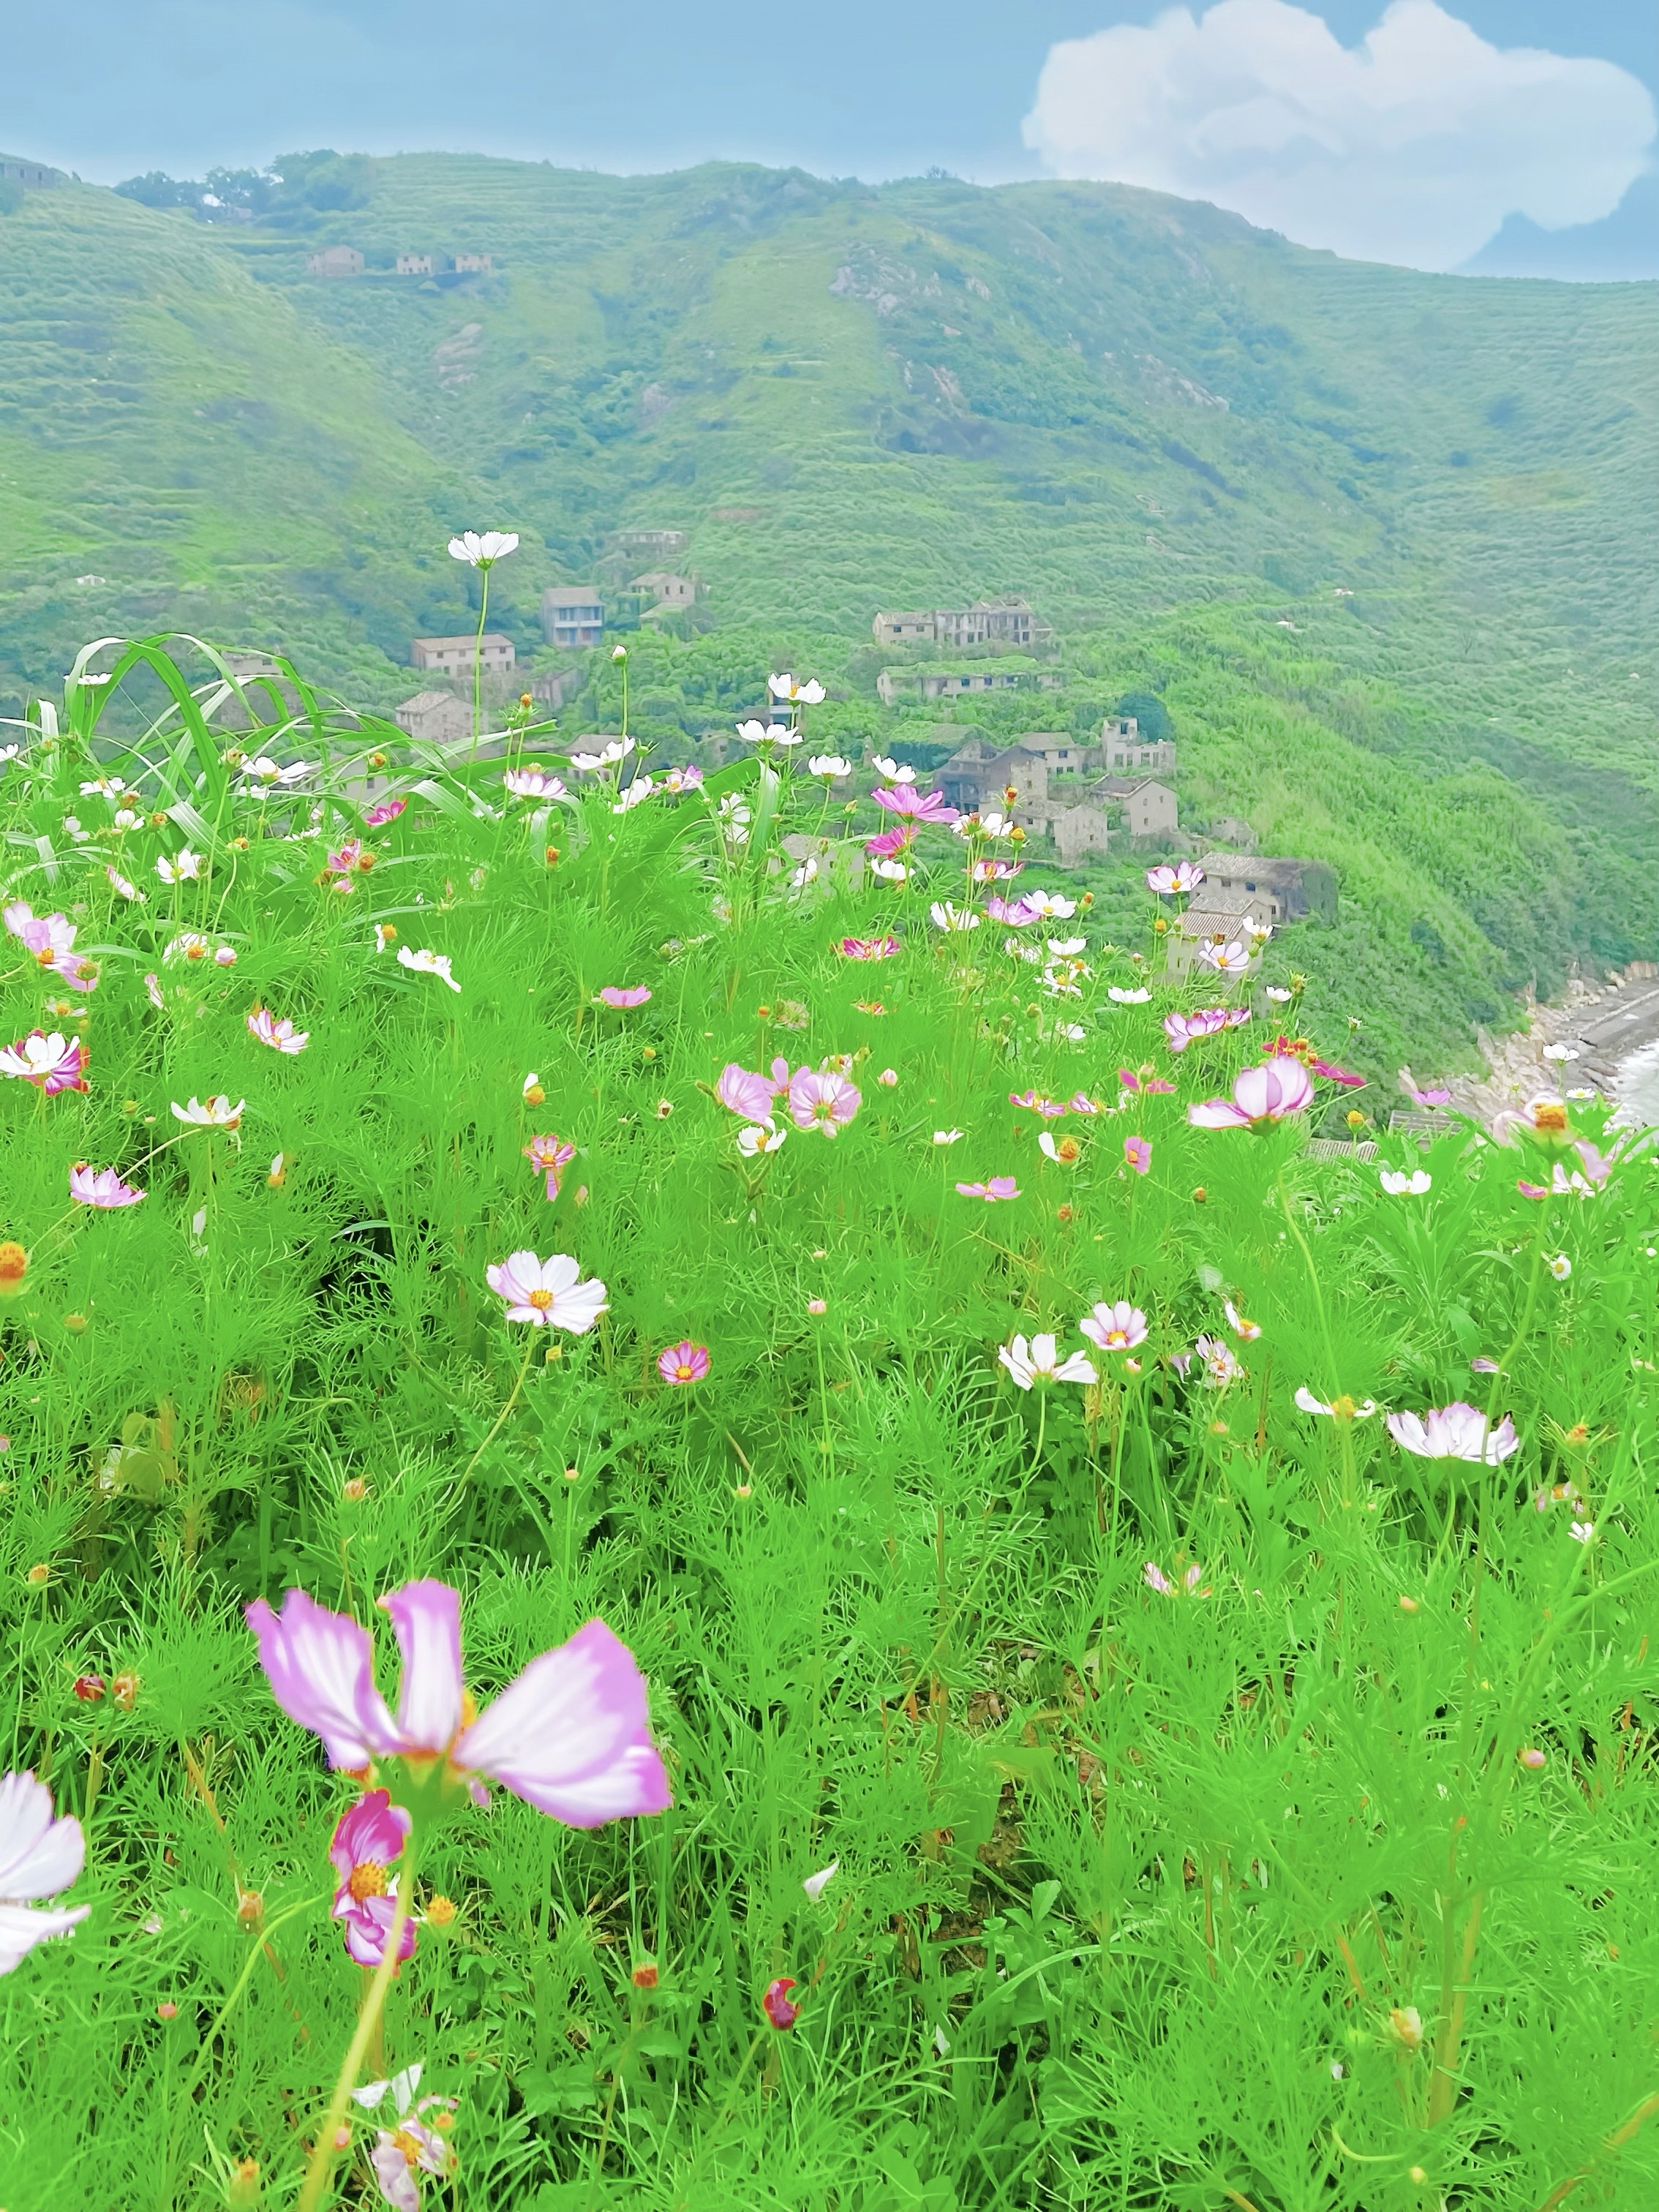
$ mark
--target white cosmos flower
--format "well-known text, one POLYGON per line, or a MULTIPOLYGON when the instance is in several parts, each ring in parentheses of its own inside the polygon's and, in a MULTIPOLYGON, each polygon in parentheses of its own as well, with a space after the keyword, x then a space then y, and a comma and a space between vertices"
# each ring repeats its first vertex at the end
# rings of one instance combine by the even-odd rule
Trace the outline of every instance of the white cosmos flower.
POLYGON ((515 795, 554 799, 567 797, 567 788, 561 779, 538 768, 526 767, 504 771, 502 781, 506 788, 515 795))
POLYGON ((69 1814, 54 1819, 51 1792, 29 1772, 11 1771, 0 1779, 0 1975, 13 1972, 37 1943, 69 1932, 86 1917, 91 1907, 53 1908, 44 1902, 70 1887, 82 1872, 86 1849, 81 1824, 69 1814))
POLYGON ((1403 1171, 1383 1169, 1379 1171, 1379 1181, 1382 1189, 1390 1194, 1423 1194, 1431 1188, 1432 1177, 1427 1170, 1418 1169, 1408 1174, 1403 1171))
POLYGON ((839 1860, 835 1858, 824 1868, 805 1879, 801 1885, 810 1901, 817 1902, 828 1883, 839 1872, 839 1860))
POLYGON ((838 755, 822 755, 809 757, 807 763, 809 772, 815 777, 820 777, 828 781, 852 774, 852 763, 838 755))
POLYGON ((961 1140, 964 1133, 959 1127, 933 1132, 932 1142, 937 1146, 949 1146, 961 1140))
POLYGON ((145 896, 137 887, 118 873, 113 867, 106 866, 106 874, 112 888, 119 896, 130 901, 142 900, 145 896))
POLYGON ((622 815, 649 799, 655 787, 653 780, 647 773, 635 775, 611 809, 613 813, 622 815))
POLYGON ((1076 901, 1042 890, 1023 893, 1023 902, 1034 916, 1062 920, 1070 919, 1076 912, 1076 901))
POLYGON ((747 743, 758 744, 771 743, 781 734, 774 726, 755 717, 734 725, 737 736, 747 743))
POLYGON ((735 1141, 741 1154, 747 1158, 768 1155, 781 1150, 788 1135, 788 1128, 778 1127, 769 1120, 765 1122, 749 1126, 738 1131, 735 1141))
POLYGON ((630 737, 620 737, 608 741, 598 752, 583 751, 571 754, 569 765, 576 771, 587 773, 605 769, 617 764, 635 750, 635 740, 630 737))
POLYGON ((186 847, 174 857, 164 855, 158 857, 155 866, 157 874, 163 882, 169 884, 198 879, 201 874, 202 858, 186 847))
POLYGON ((511 554, 519 547, 520 540, 518 533, 494 532, 478 532, 468 531, 450 538, 448 550, 452 556, 476 568, 487 568, 497 560, 511 554))
POLYGON ((122 795, 122 787, 112 783, 104 777, 96 780, 82 783, 79 787, 81 797, 90 797, 101 794, 113 799, 122 795))
POLYGON ((192 1095, 185 1107, 173 1102, 169 1107, 173 1115, 181 1122, 190 1127, 236 1128, 246 1107, 246 1100, 239 1101, 234 1107, 226 1094, 213 1094, 204 1103, 192 1095))
POLYGON ((1543 1048, 1542 1057, 1547 1060, 1565 1062, 1578 1059, 1581 1055, 1577 1048, 1564 1044, 1553 1044, 1543 1048))
POLYGON ((1126 1005, 1147 1003, 1151 996, 1150 991, 1145 988, 1128 988, 1115 987, 1109 987, 1108 996, 1114 1002, 1126 1005))
POLYGON ((1086 939, 1079 935, 1061 939, 1050 939, 1047 940, 1048 952, 1057 958, 1070 958, 1080 954, 1086 949, 1086 939))
POLYGON ((453 992, 459 993, 462 987, 453 979, 451 970, 451 956, 439 954, 428 949, 414 949, 400 945, 396 957, 399 964, 415 972, 435 975, 453 992))
POLYGON ((1085 1354, 1073 1352, 1060 1360, 1055 1335, 1038 1333, 1028 1343, 1024 1334, 1016 1334, 1011 1346, 999 1346, 998 1358, 1019 1389, 1030 1390, 1036 1382, 1073 1382, 1093 1385, 1098 1380, 1097 1370, 1085 1354))
POLYGON ((1281 987, 1269 986, 1266 988, 1266 996, 1273 1002, 1282 1004, 1290 1002, 1294 994, 1289 990, 1281 987))
POLYGON ((884 880, 897 883, 907 881, 909 872, 905 865, 898 861, 877 856, 870 860, 869 865, 872 874, 884 880))
POLYGON ((261 755, 245 764, 242 772, 246 780, 267 784, 292 785, 312 773, 315 765, 298 761, 282 767, 269 757, 261 755))
POLYGON ((878 756, 872 760, 872 766, 888 783, 913 784, 916 780, 916 769, 909 764, 901 764, 890 757, 878 756))
POLYGON ((947 932, 966 932, 980 927, 981 916, 973 910, 959 908, 949 902, 934 902, 930 907, 930 917, 937 927, 947 932))
POLYGON ((789 879, 791 888, 797 890, 804 889, 817 878, 820 871, 820 863, 816 856, 809 855, 793 871, 789 879))
POLYGON ((1319 1400, 1304 1386, 1298 1386, 1295 1393, 1295 1402, 1301 1410, 1310 1414, 1332 1418, 1340 1420, 1354 1420, 1370 1418, 1376 1410, 1375 1401, 1368 1399, 1358 1403, 1346 1395, 1340 1395, 1329 1403, 1319 1400))
POLYGON ((19 757, 21 749, 20 744, 14 744, 0 749, 0 770, 3 770, 9 763, 19 757))
POLYGON ((1249 949, 1241 943, 1234 942, 1224 945, 1206 945, 1200 948, 1199 957, 1205 964, 1224 974, 1237 974, 1244 972, 1248 968, 1252 956, 1249 949))
POLYGON ((813 678, 801 683, 787 672, 769 677, 769 690, 774 699, 809 705, 821 703, 826 696, 823 685, 813 678))

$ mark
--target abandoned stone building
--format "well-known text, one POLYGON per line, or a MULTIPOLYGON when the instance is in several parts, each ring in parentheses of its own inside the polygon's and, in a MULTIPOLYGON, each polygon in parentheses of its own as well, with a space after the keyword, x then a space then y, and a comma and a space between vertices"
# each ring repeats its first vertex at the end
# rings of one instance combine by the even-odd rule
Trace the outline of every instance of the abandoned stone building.
POLYGON ((394 709, 393 719, 398 727, 420 742, 446 747, 470 741, 473 727, 471 707, 453 692, 427 690, 414 696, 394 709))
POLYGON ((471 675, 476 651, 482 672, 487 675, 502 675, 514 670, 516 656, 513 641, 502 633, 485 633, 480 641, 472 635, 415 639, 411 647, 411 665, 416 669, 428 670, 453 677, 471 675))
POLYGON ((1172 739, 1152 740, 1141 732, 1136 718, 1109 714, 1103 724, 1102 750, 1104 766, 1109 773, 1139 771, 1165 775, 1174 775, 1176 769, 1176 748, 1172 739))
POLYGON ((344 245, 334 245, 307 255, 307 271, 311 276, 328 279, 349 278, 362 275, 365 264, 363 253, 356 248, 344 245))
POLYGON ((1249 906, 1272 924, 1302 919, 1314 913, 1333 922, 1336 919, 1337 890, 1335 875, 1326 864, 1310 859, 1255 856, 1214 849, 1203 854, 1200 861, 1205 878, 1189 910, 1249 906))
POLYGON ((651 570, 632 579, 629 589, 650 596, 656 608, 677 609, 695 605, 697 589, 693 580, 667 570, 651 570))
POLYGON ((542 594, 541 616, 544 635, 550 643, 572 648, 590 647, 600 643, 605 623, 605 607, 602 596, 593 585, 580 585, 549 586, 542 594))
POLYGON ((1027 602, 1018 595, 1006 595, 994 599, 977 601, 967 608, 878 612, 872 623, 872 634, 882 646, 896 643, 942 645, 954 649, 986 644, 998 644, 1021 649, 1052 638, 1053 628, 1037 618, 1027 602))

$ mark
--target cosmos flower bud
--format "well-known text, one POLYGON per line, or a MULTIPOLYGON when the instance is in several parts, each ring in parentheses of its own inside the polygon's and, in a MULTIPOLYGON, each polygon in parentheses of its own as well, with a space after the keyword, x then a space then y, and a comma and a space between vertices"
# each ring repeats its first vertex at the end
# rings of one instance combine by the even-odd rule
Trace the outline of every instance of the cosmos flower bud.
POLYGON ((368 1484, 363 1479, 354 1477, 347 1480, 342 1486, 342 1497, 347 1502, 356 1504, 362 1501, 368 1494, 368 1484))
POLYGON ((1547 1762, 1547 1755, 1544 1751, 1535 1747, 1529 1746, 1522 1748, 1517 1754, 1520 1764, 1528 1770, 1534 1771, 1543 1769, 1547 1762))
POLYGON ((255 1891, 241 1890, 238 1893, 237 1916, 238 1923, 246 1927, 258 1929, 263 1923, 264 1906, 262 1894, 255 1891))
POLYGON ((654 1990, 659 1985, 659 1972, 656 1961, 646 1960, 639 1962, 632 1969, 631 1980, 634 1986, 642 1990, 654 1990))
POLYGON ((77 1310, 64 1315, 63 1325, 67 1332, 78 1335, 85 1332, 88 1325, 88 1316, 77 1310))
POLYGON ((1415 2006, 1391 2008, 1389 2016, 1389 2029, 1395 2040, 1408 2051, 1415 2051, 1421 2047, 1424 2039, 1423 2027, 1419 2011, 1415 2006))
POLYGON ((175 2002, 165 2000, 157 2003, 155 2009, 157 2018, 164 2021, 170 2021, 177 2016, 178 2007, 175 2002))
POLYGON ((26 1574, 26 1583, 32 1587, 41 1587, 46 1583, 50 1577, 50 1566, 44 1563, 38 1563, 30 1566, 26 1574))
POLYGON ((116 1675, 112 1680, 110 1687, 112 1701, 123 1711, 131 1711, 135 1708, 139 1687, 139 1677, 133 1672, 123 1672, 116 1675))
POLYGON ((432 1896, 427 1907, 426 1918, 430 1925, 441 1929, 452 1925, 457 1917, 458 1909, 453 1901, 441 1893, 432 1896))
POLYGON ((793 1978, 777 1978, 769 1984, 762 2000, 763 2008, 770 2024, 780 2032, 790 2030, 795 2026, 800 2008, 799 2005, 790 2001, 788 1994, 797 1984, 793 1978))
POLYGON ((21 1244, 11 1240, 0 1242, 0 1298, 9 1298, 16 1296, 23 1287, 28 1263, 28 1254, 21 1244))
POLYGON ((74 1694, 81 1702, 95 1703, 102 1699, 106 1692, 106 1685, 102 1677, 94 1674, 78 1675, 73 1685, 74 1694))

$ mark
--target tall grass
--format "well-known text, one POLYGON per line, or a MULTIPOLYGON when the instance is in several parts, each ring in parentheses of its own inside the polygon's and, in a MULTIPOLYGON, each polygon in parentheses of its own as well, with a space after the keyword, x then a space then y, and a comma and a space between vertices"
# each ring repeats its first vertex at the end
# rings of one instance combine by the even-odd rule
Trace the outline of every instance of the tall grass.
MULTIPOLYGON (((1387 1105, 1319 1080, 1321 1103, 1251 1131, 1188 1123, 1291 1025, 1339 1059, 1352 1006, 1163 981, 1151 897, 1131 948, 1102 945, 1085 913, 1047 926, 1090 940, 1074 978, 1035 925, 939 930, 933 900, 965 903, 969 845, 924 828, 907 884, 879 884, 828 849, 808 881, 781 836, 847 826, 796 749, 618 812, 617 769, 580 776, 532 743, 573 798, 514 797, 499 760, 406 764, 401 814, 368 829, 349 793, 381 731, 308 694, 286 722, 228 678, 193 693, 158 640, 79 661, 63 713, 22 729, 0 788, 8 899, 73 921, 94 989, 5 939, 6 1039, 40 1026, 88 1046, 86 1091, 4 1083, 1 1231, 29 1255, 0 1320, 0 1601, 11 1748, 87 1830, 86 1922, 6 1978, 0 2197, 12 2212, 289 2205, 364 1994, 329 1914, 329 1832, 356 1790, 274 1706, 240 1608, 293 1586, 373 1626, 377 1594, 420 1575, 462 1588, 469 1677, 480 1697, 597 1613, 637 1655, 676 1800, 665 1815, 579 1832, 502 1794, 447 1831, 422 1865, 420 1946, 392 1988, 376 2072, 420 2062, 426 2091, 457 2099, 458 2175, 423 2200, 478 2212, 643 2207, 1302 2212, 1650 2204, 1659 2185, 1653 2009, 1656 1190, 1645 1155, 1580 1194, 1524 1195, 1582 1158, 1453 1125, 1425 1152, 1383 1135, 1376 1164, 1310 1156, 1310 1122, 1387 1105), (745 1159, 716 1080, 782 1056, 808 1069, 841 1055, 860 1104, 833 1139, 793 1123, 781 1152, 745 1159), (520 1248, 571 1254, 609 1292, 591 1335, 513 1329, 483 1271, 520 1248), (1466 1399, 1521 1437, 1501 1464, 1413 1457, 1382 1419, 1466 1399), (100 765, 100 668, 143 663, 167 685, 167 707, 128 755, 100 765), (997 1350, 1050 1329, 1100 1377, 1021 1391, 997 1350), (1085 1344, 1079 1318, 1125 1299, 1147 1319, 1134 1359, 1085 1344), (73 1164, 116 1167, 144 1200, 107 1213, 70 1202, 73 1164), (1174 1055, 1164 1016, 1237 1000, 1252 1018, 1174 1055), (235 1130, 187 1128, 169 1109, 218 1092, 246 1103, 235 1130), (554 1201, 523 1148, 549 1131, 575 1145, 554 1201), (683 1340, 708 1348, 705 1378, 668 1383, 656 1356, 683 1340), (260 1006, 311 1039, 282 1054, 246 1027, 260 1006), (243 772, 258 757, 320 763, 294 787, 243 772), (760 2000, 783 1977, 801 2011, 780 2030, 760 2000), (841 940, 892 937, 893 957, 848 960, 841 940), (1385 1191, 1377 1169, 1427 1171, 1427 1191, 1385 1191), (168 884, 155 865, 189 847, 203 871, 168 884), (956 1187, 1007 1176, 1019 1194, 989 1203, 956 1187), (396 950, 447 957, 458 993, 396 950), (1022 1096, 1099 1103, 1045 1120, 1022 1096)), ((374 2202, 361 2114, 336 2202, 374 2202)), ((1603 1107, 1571 1101, 1571 1133, 1600 1139, 1603 1107)))

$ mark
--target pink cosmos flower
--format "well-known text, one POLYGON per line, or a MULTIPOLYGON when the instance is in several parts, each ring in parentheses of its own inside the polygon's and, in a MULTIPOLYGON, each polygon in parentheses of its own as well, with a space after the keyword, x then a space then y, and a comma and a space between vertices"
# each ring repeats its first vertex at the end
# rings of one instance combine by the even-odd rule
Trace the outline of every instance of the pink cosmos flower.
POLYGON ((650 1000, 652 994, 647 987, 603 987, 597 994, 598 1000, 615 1010, 633 1009, 650 1000))
POLYGON ((81 989, 96 988, 98 972, 93 963, 75 953, 76 927, 63 913, 36 918, 26 902, 16 901, 0 910, 8 933, 18 938, 42 969, 81 989))
POLYGON ((1135 1095, 1173 1094, 1176 1086, 1155 1076, 1149 1067, 1137 1071, 1121 1067, 1117 1072, 1121 1087, 1125 1091, 1135 1095))
POLYGON ((404 1662, 396 1717, 375 1688, 371 1638, 356 1620, 324 1608, 295 1588, 287 1590, 280 1613, 259 1599, 246 1610, 276 1702, 292 1720, 320 1735, 331 1766, 356 1772, 383 1759, 401 1758, 419 1770, 441 1762, 446 1779, 487 1803, 483 1780, 492 1780, 565 1825, 583 1827, 664 1810, 671 1801, 666 1775, 647 1729, 646 1685, 630 1653, 602 1621, 592 1619, 564 1644, 539 1655, 472 1720, 462 1671, 459 1594, 440 1581, 409 1582, 377 1602, 390 1616, 404 1662))
POLYGON ((512 1254, 506 1262, 491 1264, 485 1269, 488 1285, 506 1301, 506 1321, 558 1328, 573 1334, 585 1334, 608 1308, 606 1287, 598 1278, 580 1282, 578 1261, 566 1255, 554 1255, 544 1263, 532 1249, 512 1254))
POLYGON ((1210 1388, 1223 1389, 1246 1372, 1224 1340, 1201 1334, 1196 1340, 1195 1352, 1202 1365, 1204 1383, 1210 1388))
POLYGON ((141 1201, 147 1194, 126 1183, 114 1167, 95 1170, 82 1161, 71 1168, 69 1179, 71 1199, 78 1203, 106 1211, 124 1208, 141 1201))
POLYGON ((708 1349, 685 1340, 665 1349, 659 1354, 656 1364, 664 1381, 672 1385, 684 1385, 702 1380, 709 1371, 711 1361, 708 1349))
POLYGON ((1166 864, 1157 866, 1146 872, 1146 881, 1148 888, 1161 896, 1189 894, 1205 881, 1205 872, 1194 863, 1183 860, 1173 867, 1166 864))
POLYGON ((914 830, 908 824, 902 824, 866 839, 864 844, 866 854, 876 858, 890 860, 907 849, 913 841, 914 830))
POLYGON ((1112 1304, 1097 1303, 1079 1324, 1080 1332, 1103 1351, 1129 1351, 1145 1341, 1149 1332, 1146 1314, 1127 1300, 1121 1300, 1112 1304))
POLYGON ((803 1066, 791 1078, 787 1096, 790 1115, 798 1129, 817 1129, 830 1139, 858 1113, 862 1095, 845 1076, 831 1068, 815 1072, 803 1066))
POLYGON ((1235 1079, 1232 1099, 1215 1099, 1188 1107, 1188 1118, 1192 1126, 1213 1129, 1245 1128, 1259 1129, 1276 1123, 1285 1115, 1305 1109, 1313 1097, 1310 1074, 1300 1060, 1285 1055, 1243 1069, 1235 1079))
POLYGON ((1484 1412, 1460 1401, 1442 1408, 1431 1408, 1421 1416, 1409 1412, 1386 1414, 1385 1425, 1401 1448, 1420 1457, 1440 1459, 1451 1458, 1496 1467, 1519 1448, 1520 1440, 1509 1413, 1490 1425, 1484 1412))
POLYGON ((73 1816, 53 1817, 51 1791, 29 1771, 12 1771, 0 1779, 0 1975, 12 1972, 38 1943, 68 1932, 86 1917, 90 1907, 49 1910, 31 1909, 65 1890, 79 1877, 86 1849, 81 1825, 73 1816))
POLYGON ((937 789, 923 796, 912 784, 885 785, 872 793, 876 803, 890 812, 921 823, 953 823, 957 818, 957 811, 945 804, 942 792, 937 789))
POLYGON ((1024 862, 988 857, 977 860, 972 865, 970 872, 973 881, 983 882, 1011 880, 1023 872, 1024 862))
POLYGON ((1138 1136, 1131 1136, 1124 1139, 1123 1148, 1126 1163, 1135 1173, 1144 1176, 1149 1171, 1152 1149, 1147 1141, 1138 1136))
POLYGON ((1310 1073, 1346 1088, 1365 1087, 1368 1079, 1358 1073, 1344 1070, 1321 1059, 1312 1058, 1307 1063, 1310 1073))
POLYGON ((1098 1115, 1104 1110, 1100 1102, 1079 1091, 1067 1103, 1067 1110, 1074 1114, 1091 1115, 1098 1115))
POLYGON ((660 788, 670 795, 693 793, 702 789, 705 780, 703 769, 695 764, 688 764, 684 767, 671 768, 665 773, 660 788))
POLYGON ((998 1176, 981 1182, 958 1182, 955 1187, 960 1194, 979 1199, 988 1203, 1014 1200, 1019 1196, 1015 1176, 998 1176))
POLYGON ((1023 927, 1038 918, 1038 909, 1021 896, 1009 902, 994 894, 986 898, 984 911, 990 920, 1017 927, 1023 927))
POLYGON ((1066 1106, 1049 1099, 1029 1088, 1024 1093, 1009 1093, 1009 1102, 1012 1105, 1036 1112, 1044 1118, 1057 1118, 1065 1115, 1068 1109, 1066 1106))
POLYGON ((375 828, 398 818, 405 811, 408 802, 405 798, 399 797, 384 802, 369 811, 363 817, 366 827, 375 828))
POLYGON ((1178 1583, 1170 1580, 1155 1562, 1147 1561, 1144 1569, 1143 1578, 1147 1586, 1160 1594, 1168 1596, 1195 1594, 1201 1596, 1209 1595, 1207 1589, 1199 1589, 1202 1570, 1196 1561, 1190 1563, 1181 1573, 1178 1583))
POLYGON ((537 1170, 545 1173, 545 1195, 550 1203, 558 1196, 562 1170, 575 1156, 576 1147, 553 1133, 532 1136, 522 1151, 537 1170))
POLYGON ((30 1082, 49 1097, 67 1089, 86 1091, 85 1071, 89 1060, 85 1048, 79 1041, 69 1042, 58 1031, 47 1034, 36 1028, 13 1045, 0 1051, 0 1075, 30 1082))
POLYGON ((453 2112, 457 2100, 432 2094, 416 2100, 416 2094, 422 2069, 418 2062, 392 2078, 353 2088, 351 2097, 365 2109, 377 2109, 391 2094, 395 2123, 392 2128, 378 2127, 376 2147, 369 2153, 369 2164, 382 2200, 394 2212, 420 2212, 416 2175, 424 2172, 443 2181, 453 2176, 459 2161, 445 2135, 427 2122, 425 2116, 434 2110, 453 2112))
POLYGON ((736 1063, 729 1063, 722 1071, 714 1089, 720 1103, 747 1121, 761 1124, 770 1120, 777 1086, 763 1074, 746 1070, 736 1063))
POLYGON ((349 874, 356 870, 362 860, 365 849, 362 839, 354 838, 345 842, 338 851, 328 854, 325 866, 325 872, 349 874))
POLYGON ((899 941, 892 936, 873 939, 844 938, 840 941, 839 951, 844 958, 860 961, 874 961, 896 957, 901 951, 899 941))
POLYGON ((794 1978, 776 1978, 768 1984, 762 1999, 763 2008, 770 2024, 781 2032, 794 2027, 801 2006, 790 2001, 788 1992, 797 1985, 794 1978))
POLYGON ((303 1051, 309 1042, 309 1032, 296 1030, 290 1018, 276 1019, 262 1006, 246 1016, 246 1025, 251 1034, 278 1052, 294 1056, 303 1051))
MULTIPOLYGON (((412 1824, 409 1812, 392 1806, 388 1790, 379 1789, 360 1796, 337 1824, 328 1852, 338 1879, 331 1916, 344 1922, 344 1948, 361 1966, 377 1968, 382 1962, 396 1905, 386 1869, 401 1853, 412 1824)), ((407 1920, 399 1938, 398 1960, 407 1960, 416 1948, 416 1932, 413 1917, 407 1920)))

